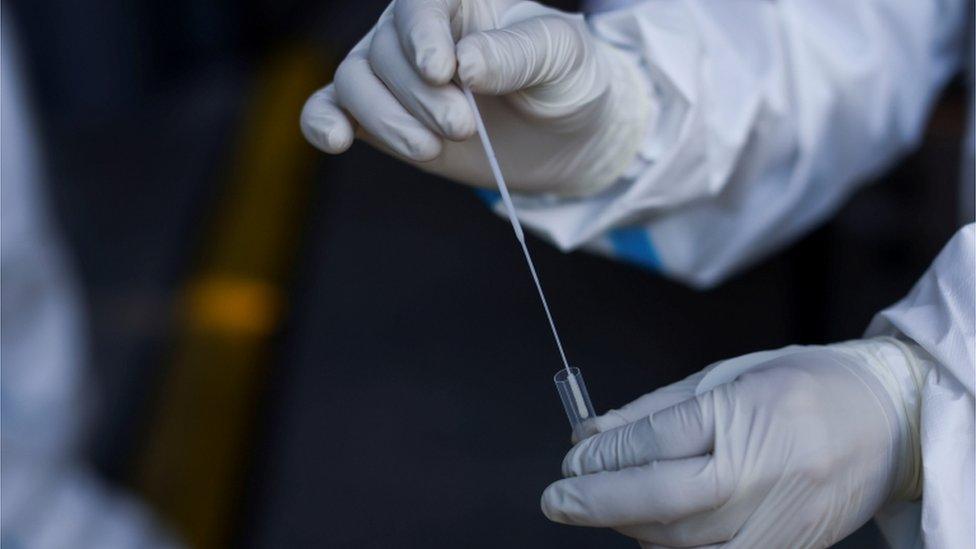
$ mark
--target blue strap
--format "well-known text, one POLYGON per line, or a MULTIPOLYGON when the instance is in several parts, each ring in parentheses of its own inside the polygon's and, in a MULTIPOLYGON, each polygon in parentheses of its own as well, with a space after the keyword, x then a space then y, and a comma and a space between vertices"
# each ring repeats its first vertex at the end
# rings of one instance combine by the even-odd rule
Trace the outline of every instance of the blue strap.
POLYGON ((475 188, 474 190, 478 197, 488 206, 492 208, 501 200, 501 196, 498 191, 482 188, 475 188))
MULTIPOLYGON (((638 226, 615 229, 607 235, 614 252, 615 257, 649 270, 656 271, 661 271, 661 261, 648 232, 645 228, 638 226)), ((479 188, 475 188, 475 193, 488 207, 493 208, 501 201, 500 193, 494 190, 479 188)))
POLYGON ((644 227, 626 227, 613 230, 608 235, 611 244, 617 257, 624 260, 654 271, 659 271, 661 267, 661 261, 648 232, 644 227))

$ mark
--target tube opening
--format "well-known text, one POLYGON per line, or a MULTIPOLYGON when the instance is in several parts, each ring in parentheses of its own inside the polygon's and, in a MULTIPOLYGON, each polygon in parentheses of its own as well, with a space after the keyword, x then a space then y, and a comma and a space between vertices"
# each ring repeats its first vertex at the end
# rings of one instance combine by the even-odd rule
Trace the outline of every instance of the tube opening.
POLYGON ((579 368, 575 367, 570 367, 569 372, 564 368, 556 372, 553 378, 556 383, 563 383, 567 382, 570 376, 577 378, 582 377, 579 368))

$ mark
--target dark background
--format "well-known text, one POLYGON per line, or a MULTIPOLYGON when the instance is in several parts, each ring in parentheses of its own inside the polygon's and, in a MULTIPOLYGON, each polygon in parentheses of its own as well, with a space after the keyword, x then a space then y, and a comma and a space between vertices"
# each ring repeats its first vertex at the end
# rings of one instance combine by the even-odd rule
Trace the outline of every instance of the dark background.
MULTIPOLYGON (((343 157, 321 157, 305 146, 292 152, 306 170, 240 170, 265 155, 273 163, 275 143, 266 143, 262 113, 283 112, 297 136, 300 99, 329 80, 336 61, 371 25, 386 2, 254 1, 9 0, 2 6, 18 32, 45 146, 50 197, 83 284, 90 322, 92 388, 100 403, 87 451, 107 480, 143 493, 175 531, 198 546, 296 547, 487 546, 633 547, 632 542, 609 531, 552 525, 539 512, 539 494, 555 478, 570 435, 550 377, 561 366, 534 290, 507 223, 491 214, 472 192, 407 167, 359 143, 343 157), (263 281, 279 305, 265 329, 245 336, 217 337, 188 320, 184 296, 213 265, 263 281), (235 209, 246 179, 269 194, 285 188, 296 198, 265 213, 235 209), (311 82, 274 87, 294 58, 314 60, 311 82), (153 447, 187 447, 171 456, 173 477, 152 474, 153 447), (169 416, 200 425, 194 433, 164 434, 169 416), (232 471, 221 483, 203 485, 193 471, 232 471), (269 269, 247 269, 250 253, 274 256, 269 269), (187 381, 186 372, 208 372, 208 381, 187 381), (254 243, 253 235, 284 235, 274 242, 254 243), (248 388, 229 396, 224 389, 243 380, 248 388), (193 507, 202 489, 211 502, 193 507)), ((581 253, 563 254, 537 240, 529 242, 571 362, 582 368, 599 412, 692 373, 718 359, 794 343, 821 343, 858 337, 874 313, 905 294, 957 226, 956 194, 965 95, 956 83, 940 102, 921 148, 880 180, 860 191, 833 220, 791 248, 710 291, 697 292, 637 268, 581 253)), ((872 526, 844 543, 849 547, 880 544, 872 526)))

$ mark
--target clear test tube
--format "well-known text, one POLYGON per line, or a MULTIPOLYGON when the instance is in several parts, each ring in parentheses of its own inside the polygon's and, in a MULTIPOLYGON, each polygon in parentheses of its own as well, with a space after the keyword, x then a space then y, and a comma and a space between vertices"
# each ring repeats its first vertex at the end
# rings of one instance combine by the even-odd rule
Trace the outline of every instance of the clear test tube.
POLYGON ((580 370, 574 366, 567 369, 561 369, 554 376, 554 380, 557 390, 574 435, 581 423, 595 416, 595 413, 580 370))

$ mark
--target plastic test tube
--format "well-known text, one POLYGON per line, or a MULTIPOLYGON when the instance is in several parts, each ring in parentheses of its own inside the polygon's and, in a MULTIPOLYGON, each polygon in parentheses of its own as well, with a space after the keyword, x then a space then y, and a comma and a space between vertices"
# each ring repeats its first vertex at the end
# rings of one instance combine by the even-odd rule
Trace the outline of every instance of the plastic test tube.
POLYGON ((572 430, 574 434, 581 423, 595 416, 595 413, 580 370, 574 366, 567 369, 561 369, 554 376, 554 381, 572 430))

